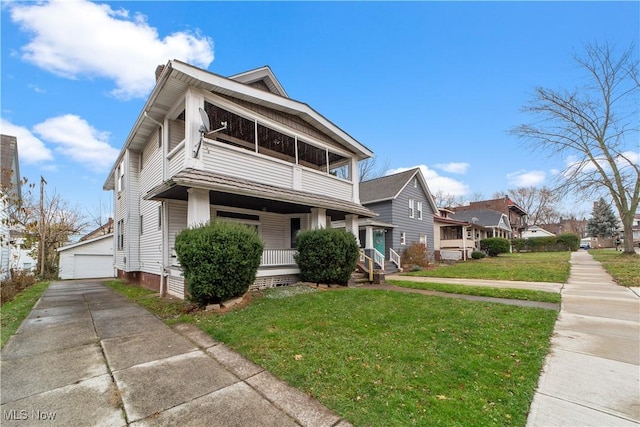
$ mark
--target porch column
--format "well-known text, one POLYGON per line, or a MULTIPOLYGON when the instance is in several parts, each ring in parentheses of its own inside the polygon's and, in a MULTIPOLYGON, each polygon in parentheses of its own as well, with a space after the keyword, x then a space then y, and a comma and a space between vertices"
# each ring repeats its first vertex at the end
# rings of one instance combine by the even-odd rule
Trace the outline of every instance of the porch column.
POLYGON ((365 238, 365 247, 366 249, 370 249, 374 247, 373 236, 373 226, 369 225, 368 224, 365 228, 366 233, 365 238))
POLYGON ((192 227, 200 225, 210 222, 210 216, 209 191, 210 190, 194 188, 187 189, 188 195, 187 226, 192 227))
POLYGON ((326 210, 325 208, 311 208, 311 229, 326 228, 327 223, 326 210))
POLYGON ((355 236, 356 240, 359 246, 360 244, 359 237, 359 233, 358 216, 356 215, 346 215, 345 218, 345 229, 350 232, 355 236))

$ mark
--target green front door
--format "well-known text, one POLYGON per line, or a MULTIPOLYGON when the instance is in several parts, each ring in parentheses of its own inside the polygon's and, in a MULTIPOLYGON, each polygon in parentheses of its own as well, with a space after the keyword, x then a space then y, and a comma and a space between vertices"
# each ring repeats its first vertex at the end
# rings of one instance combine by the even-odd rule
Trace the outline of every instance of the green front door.
POLYGON ((374 248, 379 252, 386 258, 385 249, 385 234, 383 230, 374 230, 373 235, 374 244, 374 248))

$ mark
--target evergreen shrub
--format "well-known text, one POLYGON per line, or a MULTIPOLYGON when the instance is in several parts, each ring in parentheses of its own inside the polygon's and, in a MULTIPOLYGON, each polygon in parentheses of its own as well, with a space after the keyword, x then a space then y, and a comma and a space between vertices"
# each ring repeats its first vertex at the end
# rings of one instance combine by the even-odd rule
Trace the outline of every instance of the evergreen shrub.
POLYGON ((505 238, 495 237, 490 238, 485 238, 480 241, 480 245, 481 249, 485 251, 489 257, 494 257, 500 254, 509 252, 511 246, 509 240, 505 238))
POLYGON ((359 247, 354 235, 342 229, 318 229, 300 232, 296 239, 297 252, 295 259, 300 269, 301 280, 309 282, 328 284, 346 284, 354 271, 359 257, 359 247))
POLYGON ((244 294, 255 279, 263 250, 263 244, 255 231, 246 225, 221 221, 213 221, 206 225, 185 229, 176 236, 175 247, 176 253, 181 266, 191 299, 201 306, 211 303, 218 303, 244 294))
POLYGON ((471 254, 471 258, 474 259, 481 259, 486 257, 486 255, 484 252, 478 251, 473 251, 471 254))

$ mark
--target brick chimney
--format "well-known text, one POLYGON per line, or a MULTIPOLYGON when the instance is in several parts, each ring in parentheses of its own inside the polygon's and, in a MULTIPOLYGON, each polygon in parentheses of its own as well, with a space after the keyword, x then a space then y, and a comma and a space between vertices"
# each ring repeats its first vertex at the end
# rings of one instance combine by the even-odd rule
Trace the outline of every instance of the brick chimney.
POLYGON ((155 74, 156 82, 157 82, 161 75, 165 67, 166 66, 161 64, 156 67, 155 74))

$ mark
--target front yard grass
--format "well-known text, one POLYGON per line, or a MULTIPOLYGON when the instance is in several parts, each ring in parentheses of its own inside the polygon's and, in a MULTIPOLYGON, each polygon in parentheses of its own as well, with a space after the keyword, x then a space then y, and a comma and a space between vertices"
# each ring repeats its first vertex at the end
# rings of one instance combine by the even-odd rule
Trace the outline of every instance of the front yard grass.
POLYGON ((441 292, 499 298, 556 303, 560 303, 561 298, 560 293, 532 290, 528 290, 508 288, 496 288, 480 286, 471 286, 463 285, 408 281, 389 280, 386 282, 397 286, 415 289, 433 290, 441 292))
POLYGON ((40 282, 29 287, 17 295, 11 301, 1 304, 0 325, 0 348, 2 348, 8 340, 16 331, 25 318, 29 315, 30 311, 47 288, 50 282, 40 282))
POLYGON ((636 254, 627 254, 609 249, 592 249, 588 251, 596 261, 600 262, 605 270, 612 276, 617 283, 623 286, 634 287, 640 287, 640 255, 636 254))
POLYGON ((179 321, 193 323, 218 340, 225 343, 280 378, 309 394, 357 426, 427 425, 460 426, 474 425, 493 426, 515 425, 524 426, 557 315, 556 311, 386 291, 347 289, 298 293, 284 287, 266 291, 246 306, 222 315, 205 312, 186 313, 177 302, 169 301, 170 309, 158 307, 164 302, 146 291, 128 293, 139 301, 157 300, 146 306, 172 323, 179 321))
POLYGON ((502 254, 497 257, 489 257, 477 260, 459 261, 452 265, 439 265, 432 269, 406 273, 402 274, 417 276, 432 277, 482 279, 542 282, 565 283, 569 276, 570 267, 569 263, 571 252, 561 252, 519 253, 502 254))

